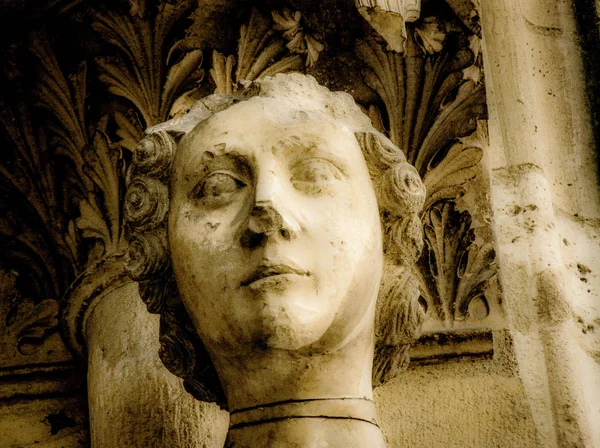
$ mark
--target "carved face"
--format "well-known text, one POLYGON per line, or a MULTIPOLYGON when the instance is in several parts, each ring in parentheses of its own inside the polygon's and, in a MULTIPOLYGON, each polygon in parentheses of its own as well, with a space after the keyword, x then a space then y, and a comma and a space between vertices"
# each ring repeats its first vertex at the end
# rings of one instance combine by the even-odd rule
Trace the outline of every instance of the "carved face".
POLYGON ((343 344, 361 331, 372 331, 374 309, 381 277, 383 260, 381 228, 377 201, 361 150, 352 132, 323 112, 296 110, 289 100, 256 97, 231 107, 201 123, 182 140, 174 162, 168 230, 172 264, 181 297, 201 338, 209 350, 234 354, 262 347, 295 350, 305 347, 311 350, 330 350, 343 344))

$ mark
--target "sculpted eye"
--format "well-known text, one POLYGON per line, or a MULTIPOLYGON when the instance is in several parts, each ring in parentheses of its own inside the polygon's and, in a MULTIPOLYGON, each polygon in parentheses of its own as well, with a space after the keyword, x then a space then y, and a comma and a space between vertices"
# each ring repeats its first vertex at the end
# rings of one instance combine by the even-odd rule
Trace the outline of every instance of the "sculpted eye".
POLYGON ((343 175, 339 168, 329 161, 321 158, 314 158, 303 161, 292 169, 293 175, 291 181, 296 189, 312 194, 317 194, 336 180, 341 180, 343 175))
POLYGON ((194 196, 198 198, 215 198, 233 193, 247 185, 238 178, 229 173, 220 171, 212 173, 208 176, 198 185, 194 191, 194 196))

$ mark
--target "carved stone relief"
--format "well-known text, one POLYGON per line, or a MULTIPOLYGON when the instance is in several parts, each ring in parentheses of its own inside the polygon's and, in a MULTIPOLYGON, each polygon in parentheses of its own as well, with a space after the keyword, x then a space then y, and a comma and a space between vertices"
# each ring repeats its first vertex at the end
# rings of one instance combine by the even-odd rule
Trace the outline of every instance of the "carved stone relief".
MULTIPOLYGON (((12 198, 2 205, 2 270, 29 287, 16 293, 2 318, 9 322, 15 349, 33 338, 41 348, 56 331, 58 302, 73 279, 104 258, 116 259, 124 253, 123 215, 125 174, 145 128, 186 113, 197 100, 213 93, 234 93, 249 81, 287 71, 302 71, 314 75, 320 83, 351 93, 378 129, 386 134, 416 167, 427 188, 426 202, 420 218, 424 224, 425 247, 414 273, 421 285, 421 305, 426 309, 425 332, 492 328, 502 316, 495 276, 495 257, 486 196, 487 182, 481 173, 482 143, 485 139, 485 91, 482 73, 477 12, 471 1, 422 2, 419 19, 407 24, 402 48, 388 49, 389 44, 356 11, 333 2, 327 5, 269 2, 239 9, 223 1, 200 6, 194 0, 179 2, 134 1, 108 5, 78 3, 62 11, 47 31, 37 29, 31 34, 31 55, 12 45, 3 49, 7 69, 3 72, 15 88, 3 89, 1 110, 3 151, 0 186, 12 198)), ((50 355, 47 362, 64 362, 64 347, 50 355)))
POLYGON ((502 316, 495 277, 496 267, 491 228, 489 205, 484 194, 473 194, 485 190, 485 179, 481 178, 482 145, 486 143, 484 134, 485 98, 479 40, 478 34, 464 33, 463 23, 456 16, 440 14, 434 15, 425 7, 421 21, 407 25, 407 35, 403 52, 391 52, 373 38, 358 40, 356 47, 357 54, 367 65, 364 75, 365 82, 378 93, 378 101, 368 108, 373 121, 401 148, 423 177, 427 190, 427 198, 422 214, 426 246, 415 273, 420 282, 421 302, 427 313, 424 331, 495 327, 494 320, 502 316))
POLYGON ((17 284, 19 280, 19 273, 12 270, 1 270, 0 275, 0 289, 3 300, 1 304, 2 315, 4 319, 2 334, 0 341, 0 362, 3 366, 9 363, 16 367, 25 366, 29 363, 42 363, 47 359, 49 354, 58 349, 58 353, 53 353, 52 358, 58 361, 68 361, 70 357, 63 347, 58 334, 58 301, 51 299, 46 299, 38 303, 30 297, 23 297, 22 293, 17 284))

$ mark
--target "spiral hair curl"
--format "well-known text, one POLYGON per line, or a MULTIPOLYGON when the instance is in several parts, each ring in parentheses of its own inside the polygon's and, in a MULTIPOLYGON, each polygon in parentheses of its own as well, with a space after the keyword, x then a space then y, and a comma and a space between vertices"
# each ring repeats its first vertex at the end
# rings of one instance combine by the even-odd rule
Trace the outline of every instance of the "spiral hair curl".
POLYGON ((183 379, 186 389, 198 399, 218 403, 222 408, 227 409, 226 398, 210 356, 196 332, 179 296, 170 262, 167 234, 167 221, 169 205, 168 185, 172 166, 179 139, 203 120, 239 102, 254 97, 292 98, 296 110, 319 110, 343 122, 353 130, 364 155, 377 198, 383 230, 384 266, 375 319, 376 339, 373 372, 373 382, 375 386, 389 380, 408 365, 407 348, 417 338, 422 320, 422 311, 418 303, 419 289, 411 270, 423 247, 422 226, 418 215, 425 201, 425 188, 415 168, 407 162, 402 152, 372 126, 369 120, 348 94, 330 91, 316 82, 313 77, 292 73, 256 81, 232 95, 211 95, 203 99, 185 115, 149 129, 137 148, 128 176, 128 188, 125 201, 126 235, 130 244, 124 265, 131 278, 139 283, 139 291, 150 312, 160 314, 160 358, 170 371, 183 379))

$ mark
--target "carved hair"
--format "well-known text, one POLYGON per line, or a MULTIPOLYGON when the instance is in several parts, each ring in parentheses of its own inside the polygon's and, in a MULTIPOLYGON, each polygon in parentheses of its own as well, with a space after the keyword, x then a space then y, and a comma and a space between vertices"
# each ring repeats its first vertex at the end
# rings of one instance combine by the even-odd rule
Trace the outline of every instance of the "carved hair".
POLYGON ((211 359, 195 330, 180 298, 170 263, 167 230, 169 200, 168 187, 172 165, 179 140, 200 122, 237 103, 256 96, 290 99, 296 110, 318 110, 344 122, 354 132, 365 158, 378 201, 383 232, 384 268, 377 304, 375 322, 376 340, 372 382, 376 387, 403 370, 408 364, 407 347, 417 338, 423 312, 418 304, 419 290, 411 269, 422 251, 422 226, 418 215, 424 203, 425 189, 415 168, 407 162, 403 153, 371 125, 370 121, 348 94, 330 91, 317 83, 314 78, 299 74, 286 74, 257 81, 232 95, 211 95, 203 99, 185 115, 149 129, 137 147, 127 179, 128 188, 125 201, 126 233, 130 244, 125 265, 131 278, 139 282, 140 294, 150 312, 160 314, 160 358, 170 371, 183 379, 187 390, 200 400, 213 401, 226 409, 226 398, 211 359))

